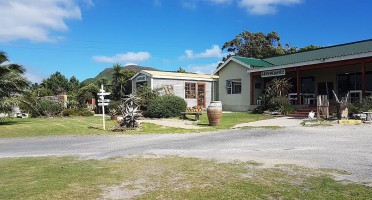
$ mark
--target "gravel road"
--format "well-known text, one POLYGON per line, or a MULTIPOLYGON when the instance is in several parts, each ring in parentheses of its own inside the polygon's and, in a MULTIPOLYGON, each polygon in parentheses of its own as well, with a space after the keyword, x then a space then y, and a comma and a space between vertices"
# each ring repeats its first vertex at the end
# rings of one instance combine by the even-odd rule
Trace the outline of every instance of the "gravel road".
POLYGON ((56 156, 76 155, 100 159, 116 156, 145 154, 168 155, 177 155, 187 157, 196 157, 206 159, 216 159, 222 161, 229 161, 236 160, 247 161, 252 160, 264 163, 268 166, 276 164, 295 164, 303 166, 318 168, 333 168, 349 171, 351 175, 343 177, 353 181, 364 182, 372 182, 372 125, 339 125, 331 127, 292 127, 279 130, 258 129, 246 130, 229 130, 207 133, 187 134, 111 135, 79 136, 61 136, 6 139, 0 139, 0 158, 14 157, 43 156, 58 155, 56 156))

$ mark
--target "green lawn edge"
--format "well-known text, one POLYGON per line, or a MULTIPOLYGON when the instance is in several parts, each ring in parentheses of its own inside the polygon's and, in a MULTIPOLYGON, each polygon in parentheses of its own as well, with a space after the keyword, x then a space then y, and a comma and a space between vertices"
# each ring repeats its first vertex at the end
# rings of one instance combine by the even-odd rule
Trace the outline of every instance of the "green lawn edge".
POLYGON ((168 127, 147 123, 142 123, 140 130, 135 130, 120 132, 114 132, 107 130, 109 128, 117 124, 117 122, 108 118, 106 118, 106 130, 103 130, 102 121, 102 117, 76 117, 54 118, 29 118, 21 119, 17 118, 4 122, 0 122, 0 138, 34 137, 41 136, 72 135, 102 135, 125 134, 160 134, 179 133, 177 134, 190 133, 205 132, 222 130, 226 129, 230 129, 237 124, 250 122, 272 118, 271 117, 258 114, 244 113, 224 113, 222 117, 220 125, 213 127, 209 126, 207 115, 203 114, 198 122, 193 123, 197 126, 203 127, 203 129, 188 129, 168 127))

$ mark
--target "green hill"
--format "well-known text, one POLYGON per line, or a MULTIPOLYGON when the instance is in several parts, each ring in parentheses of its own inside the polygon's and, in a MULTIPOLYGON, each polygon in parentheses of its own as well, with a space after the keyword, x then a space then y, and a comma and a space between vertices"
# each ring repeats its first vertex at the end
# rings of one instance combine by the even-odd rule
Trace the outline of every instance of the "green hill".
MULTIPOLYGON (((101 78, 105 77, 109 79, 111 83, 112 78, 113 68, 106 68, 95 77, 93 78, 89 78, 83 81, 82 83, 86 84, 93 83, 101 78)), ((135 65, 128 65, 123 67, 122 66, 122 70, 127 69, 132 69, 138 71, 138 72, 142 70, 147 70, 162 71, 151 67, 146 67, 135 65)))

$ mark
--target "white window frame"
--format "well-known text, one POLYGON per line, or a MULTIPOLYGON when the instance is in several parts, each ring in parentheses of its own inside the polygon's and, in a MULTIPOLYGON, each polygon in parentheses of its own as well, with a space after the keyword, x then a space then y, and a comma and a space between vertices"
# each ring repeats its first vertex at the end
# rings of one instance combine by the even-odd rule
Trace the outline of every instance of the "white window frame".
POLYGON ((242 88, 241 84, 241 80, 227 80, 226 83, 226 93, 229 94, 241 94, 242 88), (240 92, 238 93, 236 92, 235 87, 235 86, 239 85, 240 85, 240 92))

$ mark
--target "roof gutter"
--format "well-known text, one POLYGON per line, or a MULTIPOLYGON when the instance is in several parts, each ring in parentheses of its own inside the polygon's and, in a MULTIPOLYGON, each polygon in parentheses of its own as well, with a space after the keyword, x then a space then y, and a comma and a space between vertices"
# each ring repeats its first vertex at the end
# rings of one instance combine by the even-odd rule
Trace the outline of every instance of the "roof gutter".
POLYGON ((191 77, 187 77, 179 76, 181 77, 173 76, 167 76, 157 75, 153 75, 152 78, 169 79, 184 80, 188 80, 205 81, 218 81, 218 78, 205 78, 191 77))

